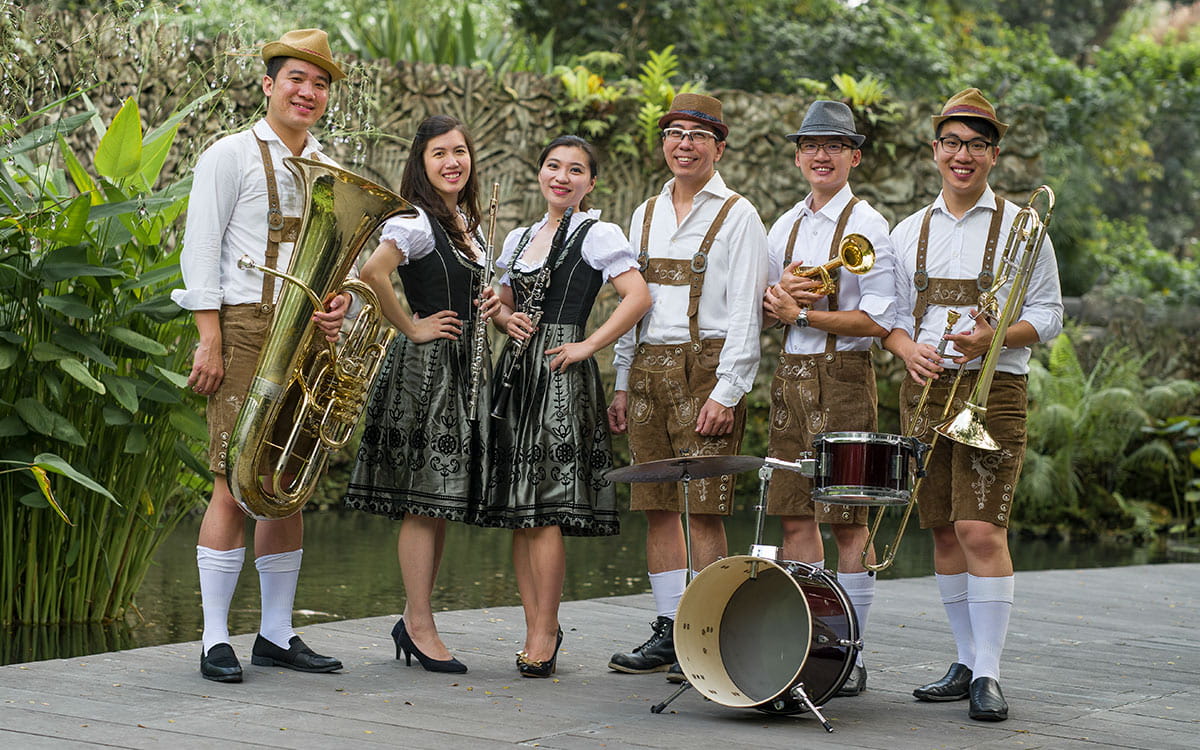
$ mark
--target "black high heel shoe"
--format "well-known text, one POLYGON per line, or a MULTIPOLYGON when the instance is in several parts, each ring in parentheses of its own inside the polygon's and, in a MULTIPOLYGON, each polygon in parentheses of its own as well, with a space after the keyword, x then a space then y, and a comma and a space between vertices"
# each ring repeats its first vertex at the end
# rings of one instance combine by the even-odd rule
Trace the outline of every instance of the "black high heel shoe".
POLYGON ((403 619, 400 619, 392 629, 392 636, 396 646, 396 659, 404 658, 407 666, 411 666, 411 659, 415 654, 421 666, 427 671, 442 673, 464 673, 468 671, 466 666, 454 657, 447 660, 435 660, 428 657, 416 647, 406 630, 403 619))
POLYGON ((517 666, 521 676, 532 678, 547 678, 556 672, 556 663, 558 654, 563 638, 563 631, 558 628, 555 650, 553 655, 549 660, 539 661, 531 659, 523 652, 519 652, 517 656, 517 666))

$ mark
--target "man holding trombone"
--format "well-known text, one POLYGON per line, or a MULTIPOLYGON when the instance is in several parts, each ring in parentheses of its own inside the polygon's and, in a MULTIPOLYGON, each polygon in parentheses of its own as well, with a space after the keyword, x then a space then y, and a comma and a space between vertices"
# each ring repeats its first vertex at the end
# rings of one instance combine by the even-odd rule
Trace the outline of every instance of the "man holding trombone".
MULTIPOLYGON (((875 431, 877 426, 877 390, 869 349, 876 338, 884 338, 893 324, 895 309, 894 264, 886 219, 865 202, 855 197, 848 182, 851 170, 860 163, 865 136, 857 133, 851 109, 840 101, 819 100, 810 106, 798 131, 786 137, 795 144, 794 162, 811 189, 809 194, 777 220, 768 235, 769 257, 768 278, 778 282, 764 293, 764 322, 780 322, 786 330, 783 351, 772 382, 769 456, 790 460, 812 449, 813 435, 829 431, 875 431), (815 267, 834 265, 832 288, 824 286, 815 267)), ((874 596, 875 576, 863 567, 868 507, 813 502, 811 479, 786 471, 774 473, 768 492, 768 513, 782 516, 784 558, 824 568, 824 547, 817 522, 829 523, 838 547, 838 580, 854 606, 861 634, 874 596)), ((839 695, 857 695, 866 689, 866 673, 861 654, 839 695)))
POLYGON ((934 428, 951 439, 939 441, 928 456, 918 502, 922 527, 933 530, 935 575, 957 647, 957 657, 944 678, 913 690, 921 701, 970 700, 969 716, 975 720, 1004 721, 1009 711, 999 685, 999 664, 1013 602, 1014 579, 1006 532, 1026 444, 1026 378, 1032 344, 1052 339, 1061 330, 1063 309, 1055 256, 1041 221, 1033 239, 1022 231, 1031 211, 997 196, 987 182, 1008 125, 999 121, 992 105, 977 88, 969 88, 952 96, 933 121, 932 153, 943 183, 937 200, 902 221, 891 234, 897 262, 897 320, 884 346, 904 362, 908 373, 899 398, 906 432, 930 444, 934 428), (970 435, 942 421, 960 407, 954 394, 968 403, 963 413, 980 421, 970 435), (950 343, 944 360, 937 347, 943 338, 950 343), (962 316, 954 330, 948 323, 955 314, 962 316), (915 413, 925 390, 925 407, 915 413))

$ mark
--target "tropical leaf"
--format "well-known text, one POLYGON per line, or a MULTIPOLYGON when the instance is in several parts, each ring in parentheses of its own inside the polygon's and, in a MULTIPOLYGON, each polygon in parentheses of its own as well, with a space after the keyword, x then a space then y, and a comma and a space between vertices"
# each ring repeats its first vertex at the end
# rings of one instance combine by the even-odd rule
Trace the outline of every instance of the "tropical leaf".
POLYGON ((135 100, 131 98, 126 100, 108 127, 98 146, 94 161, 95 168, 99 174, 119 184, 137 173, 142 163, 142 130, 138 108, 135 100))
POLYGON ((157 356, 166 355, 167 348, 155 340, 122 326, 114 326, 105 331, 108 336, 138 351, 157 356))
POLYGON ((43 470, 64 476, 74 482, 83 486, 115 503, 120 505, 110 491, 90 477, 77 469, 59 455, 51 453, 41 453, 35 457, 34 464, 43 470))

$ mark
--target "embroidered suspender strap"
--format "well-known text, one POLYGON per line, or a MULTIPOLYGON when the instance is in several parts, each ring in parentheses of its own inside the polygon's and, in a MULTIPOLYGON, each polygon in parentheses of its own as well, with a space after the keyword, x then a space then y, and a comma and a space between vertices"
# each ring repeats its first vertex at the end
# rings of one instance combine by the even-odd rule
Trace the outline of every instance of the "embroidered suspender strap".
POLYGON ((638 259, 639 265, 639 269, 645 274, 649 266, 649 244, 650 230, 654 209, 658 196, 658 194, 648 199, 645 210, 643 219, 640 249, 638 259))
MULTIPOLYGON (((279 243, 284 242, 294 242, 299 235, 300 218, 283 216, 280 206, 277 184, 273 165, 266 142, 255 136, 263 162, 266 178, 268 197, 268 232, 264 266, 271 269, 276 269, 279 252, 279 243)), ((264 273, 263 280, 261 303, 264 308, 269 308, 274 303, 274 276, 264 273)))
POLYGON ((798 230, 804 217, 802 211, 794 223, 789 234, 788 241, 786 246, 785 255, 783 263, 784 268, 791 264, 794 256, 794 247, 798 234, 798 230))
POLYGON ((690 338, 693 351, 700 352, 700 340, 698 320, 698 310, 702 291, 704 275, 707 265, 707 256, 733 204, 741 197, 737 194, 732 194, 723 204, 715 217, 698 250, 693 256, 690 266, 690 284, 688 313, 690 338))
MULTIPOLYGON (((840 214, 831 244, 829 254, 829 260, 837 258, 846 227, 855 205, 861 200, 853 196, 840 214)), ((827 297, 829 311, 838 311, 838 286, 834 285, 834 289, 827 297)), ((833 354, 836 350, 836 334, 827 332, 825 352, 833 354)))
POLYGON ((924 215, 918 241, 918 249, 913 282, 917 292, 913 313, 915 318, 914 339, 919 335, 923 318, 929 304, 952 306, 966 306, 976 304, 980 292, 990 288, 994 280, 993 263, 1003 218, 1003 198, 996 196, 996 208, 990 224, 980 271, 976 279, 929 278, 926 268, 926 262, 931 218, 933 207, 929 207, 924 215))

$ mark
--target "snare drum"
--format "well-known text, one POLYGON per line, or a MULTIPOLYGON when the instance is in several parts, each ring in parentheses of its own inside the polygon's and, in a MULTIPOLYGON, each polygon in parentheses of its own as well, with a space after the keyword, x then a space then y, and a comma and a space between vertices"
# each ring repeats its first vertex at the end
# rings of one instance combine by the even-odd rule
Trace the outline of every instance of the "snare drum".
POLYGON ((808 710, 792 690, 800 685, 813 704, 819 706, 835 695, 850 675, 860 646, 856 616, 845 592, 829 574, 805 563, 781 562, 752 556, 735 556, 716 561, 698 574, 688 585, 679 604, 674 629, 676 656, 686 677, 705 697, 725 706, 756 709, 769 713, 795 714, 808 710))
POLYGON ((813 448, 816 461, 812 497, 815 502, 848 505, 905 505, 910 499, 910 473, 912 461, 918 457, 914 438, 883 433, 865 432, 831 432, 814 435, 813 448))

